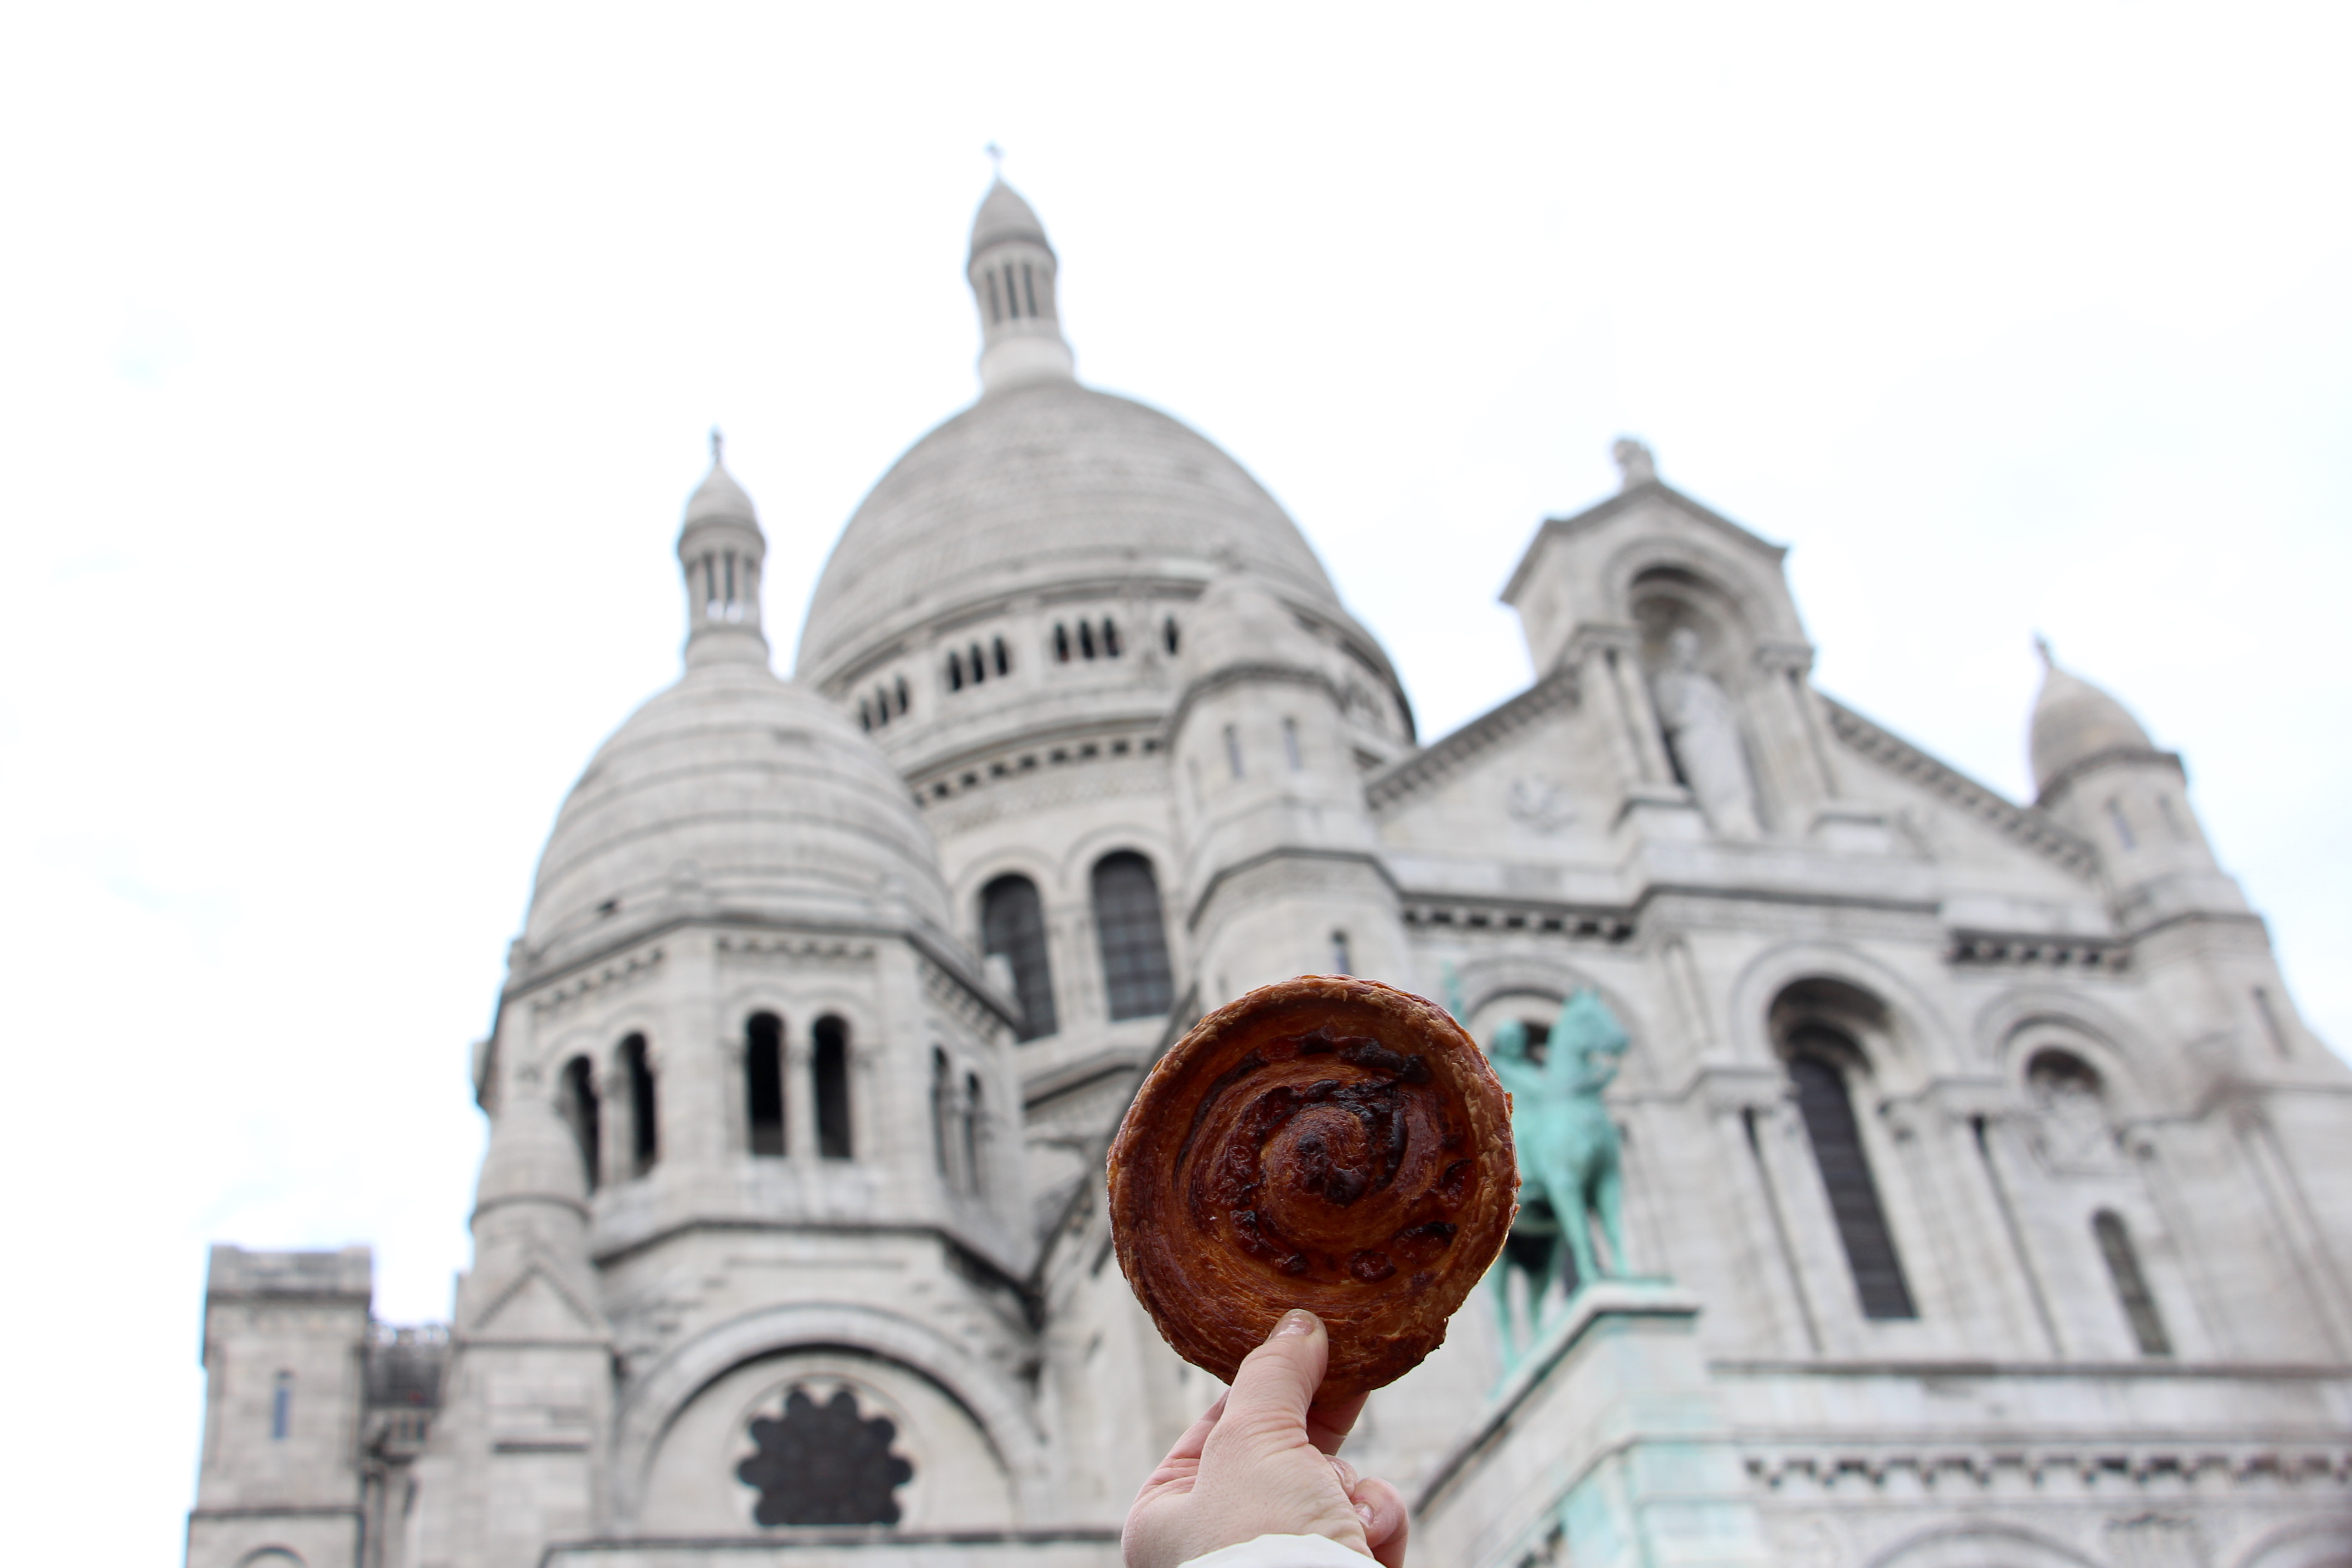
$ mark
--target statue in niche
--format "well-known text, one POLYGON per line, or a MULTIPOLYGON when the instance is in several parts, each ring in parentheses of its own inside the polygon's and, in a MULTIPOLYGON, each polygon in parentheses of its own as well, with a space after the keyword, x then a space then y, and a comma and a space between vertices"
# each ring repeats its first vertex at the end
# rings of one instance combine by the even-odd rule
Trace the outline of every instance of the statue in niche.
MULTIPOLYGON (((1566 999, 1549 1030, 1515 1018, 1498 1026, 1487 1054, 1497 1077, 1513 1097, 1512 1129, 1521 1182, 1520 1210, 1497 1266, 1489 1275, 1498 1314, 1504 1363, 1507 1373, 1530 1349, 1559 1285, 1564 1300, 1589 1280, 1624 1276, 1622 1139, 1601 1095, 1616 1076, 1631 1040, 1598 992, 1583 987, 1566 999), (1522 1334, 1513 1307, 1512 1275, 1527 1279, 1527 1325, 1522 1334), (1594 1243, 1596 1224, 1606 1249, 1605 1264, 1594 1243)), ((1448 1006, 1459 1019, 1465 1015, 1459 983, 1449 963, 1444 973, 1448 1006)))
POLYGON ((2034 1057, 2028 1072, 2029 1087, 2042 1115, 2037 1137, 2045 1157, 2053 1166, 2065 1171, 2096 1168, 2113 1163, 2116 1142, 2098 1075, 2091 1067, 2067 1053, 2046 1050, 2034 1057))
POLYGON ((1720 685, 1698 667, 1699 638, 1696 629, 1681 626, 1669 635, 1665 666, 1652 679, 1654 700, 1667 744, 1677 768, 1712 826, 1724 837, 1750 839, 1759 835, 1755 794, 1734 705, 1720 685))

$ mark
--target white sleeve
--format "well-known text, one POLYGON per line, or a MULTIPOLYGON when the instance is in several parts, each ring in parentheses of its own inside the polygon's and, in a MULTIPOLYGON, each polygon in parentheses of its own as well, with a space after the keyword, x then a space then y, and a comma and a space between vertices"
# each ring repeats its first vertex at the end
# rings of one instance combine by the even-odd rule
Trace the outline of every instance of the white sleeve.
POLYGON ((1230 1546, 1188 1561, 1180 1568, 1365 1568, 1371 1559, 1321 1535, 1265 1534, 1246 1542, 1230 1546))

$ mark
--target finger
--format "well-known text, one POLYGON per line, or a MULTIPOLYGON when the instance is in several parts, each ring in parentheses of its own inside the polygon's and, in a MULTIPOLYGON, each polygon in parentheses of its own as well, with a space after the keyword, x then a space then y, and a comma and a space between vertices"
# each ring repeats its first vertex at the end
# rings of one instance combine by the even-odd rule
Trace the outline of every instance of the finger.
POLYGON ((1209 1409, 1181 1435, 1170 1450, 1163 1464, 1175 1460, 1198 1458, 1209 1435, 1215 1427, 1225 1407, 1227 1395, 1221 1394, 1209 1409))
POLYGON ((1358 1394, 1347 1400, 1328 1405, 1316 1403, 1307 1412, 1306 1424, 1309 1437, 1316 1447, 1327 1454, 1337 1453, 1360 1416, 1370 1394, 1358 1394))
POLYGON ((1409 1526, 1407 1512, 1402 1496, 1390 1482, 1375 1478, 1363 1479, 1349 1489, 1350 1500, 1364 1523, 1368 1545, 1382 1568, 1402 1568, 1409 1526))
POLYGON ((1328 1341, 1321 1321, 1311 1312, 1297 1309, 1284 1314, 1265 1342, 1244 1359, 1226 1396, 1224 1411, 1210 1440, 1222 1448, 1231 1440, 1269 1437, 1284 1447, 1304 1436, 1306 1415, 1328 1363, 1328 1341))
POLYGON ((1333 1455, 1328 1460, 1336 1475, 1342 1490, 1352 1494, 1361 1479, 1352 1464, 1333 1455))

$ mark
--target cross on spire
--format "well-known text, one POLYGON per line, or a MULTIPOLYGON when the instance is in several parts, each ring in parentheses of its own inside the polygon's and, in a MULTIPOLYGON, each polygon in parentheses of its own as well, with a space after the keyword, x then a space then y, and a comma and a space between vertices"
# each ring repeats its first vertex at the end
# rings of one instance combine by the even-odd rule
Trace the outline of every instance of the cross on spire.
POLYGON ((709 437, 712 461, 715 468, 720 464, 723 455, 723 435, 719 427, 714 425, 710 430, 709 437))
POLYGON ((993 178, 1001 182, 1003 153, 1001 147, 992 141, 982 149, 992 163, 993 178))

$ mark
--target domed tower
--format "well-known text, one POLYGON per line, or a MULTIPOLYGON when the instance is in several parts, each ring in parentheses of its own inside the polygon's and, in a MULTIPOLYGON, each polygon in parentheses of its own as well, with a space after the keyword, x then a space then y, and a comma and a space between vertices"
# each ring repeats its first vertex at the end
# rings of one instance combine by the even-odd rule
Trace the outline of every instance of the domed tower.
MULTIPOLYGON (((989 189, 972 226, 967 272, 982 329, 981 396, 915 444, 879 481, 848 522, 823 573, 801 638, 797 671, 865 731, 900 771, 939 842, 957 929, 982 951, 1021 1006, 1019 1060, 1036 1110, 1048 1086, 1100 1085, 1115 1100, 1119 1069, 1144 1059, 1192 984, 1191 910, 1179 897, 1181 855, 1166 749, 1182 684, 1177 671, 1202 592, 1222 574, 1255 583, 1350 694, 1343 766, 1370 769, 1410 746, 1413 724, 1401 687, 1380 644, 1349 615, 1298 529, 1263 487, 1219 447, 1162 412, 1078 383, 1056 311, 1058 259, 1030 205, 1002 182, 989 189)), ((1042 1205, 1087 1167, 1046 1140, 1032 1181, 1042 1205)), ((1108 1121, 1070 1105, 1080 1121, 1108 1121)))
POLYGON ((896 771, 835 702, 771 672, 758 607, 763 539, 751 501, 718 458, 688 504, 678 546, 689 624, 681 679, 637 710, 598 750, 558 815, 477 1079, 492 1129, 475 1214, 476 1264, 461 1283, 450 1403, 428 1456, 425 1561, 529 1563, 553 1535, 730 1535, 776 1523, 993 1526, 1019 1522, 1036 1486, 1038 1434, 1020 1390, 1033 1340, 1024 1281, 1032 1260, 1010 1017, 975 954, 955 935, 931 838, 896 771), (779 1455, 815 1446, 856 1449, 866 1472, 818 1496, 779 1455))

